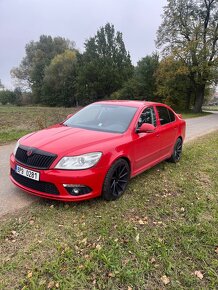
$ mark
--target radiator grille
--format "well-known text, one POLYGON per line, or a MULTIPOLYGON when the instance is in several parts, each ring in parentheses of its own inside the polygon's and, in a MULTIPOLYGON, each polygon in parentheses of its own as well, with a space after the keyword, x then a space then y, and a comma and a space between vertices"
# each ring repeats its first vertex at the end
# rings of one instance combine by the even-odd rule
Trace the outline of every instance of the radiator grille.
POLYGON ((56 159, 57 155, 47 152, 35 148, 25 147, 23 146, 21 147, 22 146, 18 147, 15 157, 17 161, 23 164, 33 168, 46 169, 48 169, 55 159, 56 159))

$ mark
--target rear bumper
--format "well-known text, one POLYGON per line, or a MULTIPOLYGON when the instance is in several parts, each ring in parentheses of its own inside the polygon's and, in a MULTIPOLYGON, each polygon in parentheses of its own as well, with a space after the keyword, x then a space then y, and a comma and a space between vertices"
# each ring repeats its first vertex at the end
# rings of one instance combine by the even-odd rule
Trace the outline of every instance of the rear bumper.
POLYGON ((27 192, 44 198, 65 201, 80 201, 89 199, 94 198, 100 196, 102 191, 102 187, 107 170, 107 168, 96 168, 94 167, 90 169, 74 171, 72 170, 62 170, 56 169, 40 170, 28 167, 18 163, 15 159, 13 153, 10 158, 10 165, 11 169, 10 178, 13 183, 17 186, 23 190, 27 192), (32 182, 26 177, 18 178, 18 174, 14 172, 16 164, 31 170, 36 171, 40 173, 40 181, 36 181, 32 182), (64 184, 79 184, 84 185, 90 188, 91 192, 81 195, 71 195, 64 186, 64 184), (40 184, 33 184, 38 183, 49 184, 53 185, 57 189, 56 193, 49 193, 40 191, 41 186, 36 186, 40 184))

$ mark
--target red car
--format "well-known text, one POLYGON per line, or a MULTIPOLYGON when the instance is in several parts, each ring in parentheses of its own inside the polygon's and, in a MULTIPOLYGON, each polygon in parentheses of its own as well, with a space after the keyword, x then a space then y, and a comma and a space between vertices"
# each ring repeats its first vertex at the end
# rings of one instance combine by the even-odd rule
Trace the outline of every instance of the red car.
POLYGON ((182 146, 185 136, 185 121, 169 107, 160 103, 137 101, 103 101, 94 103, 82 109, 62 123, 37 132, 32 133, 23 137, 18 141, 10 160, 11 169, 10 176, 13 183, 27 192, 46 198, 67 201, 78 201, 93 198, 101 195, 107 200, 114 200, 120 197, 126 189, 129 179, 164 160, 179 162, 182 151, 182 146))

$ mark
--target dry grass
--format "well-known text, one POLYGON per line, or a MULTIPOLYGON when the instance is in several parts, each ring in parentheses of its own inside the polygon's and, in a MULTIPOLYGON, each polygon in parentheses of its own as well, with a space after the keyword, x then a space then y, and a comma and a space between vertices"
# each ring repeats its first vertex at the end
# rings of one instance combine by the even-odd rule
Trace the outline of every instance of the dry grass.
POLYGON ((30 132, 42 129, 50 125, 58 123, 66 119, 67 115, 74 112, 79 109, 73 108, 62 108, 40 107, 27 107, 5 106, 0 106, 0 144, 2 144, 19 139, 22 136, 30 132))

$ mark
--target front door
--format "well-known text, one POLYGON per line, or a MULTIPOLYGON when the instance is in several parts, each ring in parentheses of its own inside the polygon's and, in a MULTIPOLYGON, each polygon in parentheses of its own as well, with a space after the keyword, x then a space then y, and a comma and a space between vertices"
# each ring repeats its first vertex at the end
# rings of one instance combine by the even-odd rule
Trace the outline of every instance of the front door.
MULTIPOLYGON (((133 175, 134 175, 144 170, 149 167, 150 167, 159 160, 160 156, 159 149, 157 132, 155 131, 151 133, 134 133, 133 143, 134 149, 134 158, 133 175)), ((141 128, 139 127, 144 123, 149 123, 155 126, 156 127, 157 126, 156 117, 156 115, 153 106, 147 108, 145 108, 141 114, 138 121, 137 126, 137 128, 141 128)))

